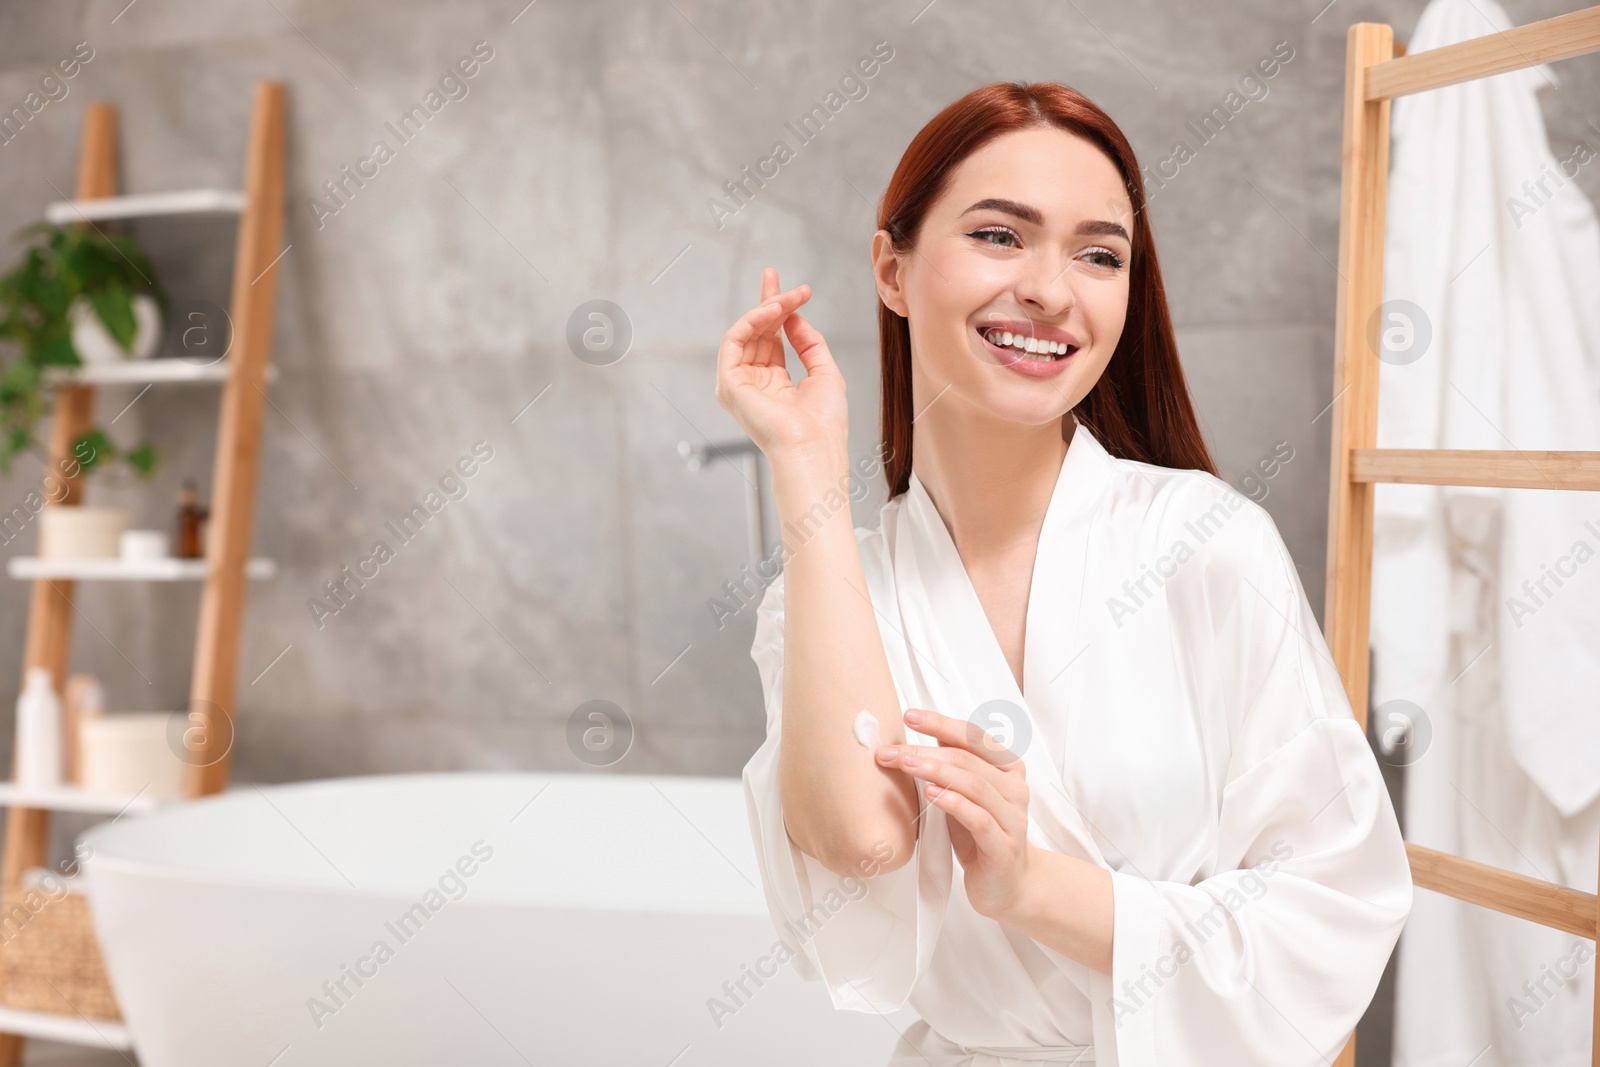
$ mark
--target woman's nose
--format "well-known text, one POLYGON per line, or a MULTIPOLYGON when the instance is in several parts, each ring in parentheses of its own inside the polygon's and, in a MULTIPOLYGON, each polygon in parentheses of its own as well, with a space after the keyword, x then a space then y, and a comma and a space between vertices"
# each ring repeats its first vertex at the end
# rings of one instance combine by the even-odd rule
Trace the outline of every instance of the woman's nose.
POLYGON ((1076 302, 1070 269, 1071 261, 1048 256, 1035 255, 1022 268, 1022 275, 1018 280, 1016 292, 1020 301, 1036 309, 1043 315, 1054 317, 1071 309, 1076 302))

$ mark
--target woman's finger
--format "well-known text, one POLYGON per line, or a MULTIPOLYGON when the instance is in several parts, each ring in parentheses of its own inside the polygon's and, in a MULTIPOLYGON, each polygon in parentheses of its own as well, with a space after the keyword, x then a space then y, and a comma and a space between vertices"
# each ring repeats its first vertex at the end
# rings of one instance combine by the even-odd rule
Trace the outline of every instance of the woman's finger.
POLYGON ((992 734, 969 721, 940 714, 928 709, 906 709, 905 722, 919 732, 934 737, 942 744, 967 750, 1003 770, 1022 770, 1024 766, 1019 755, 1002 745, 992 734), (921 718, 913 719, 913 713, 921 718))
POLYGON ((784 322, 784 330, 808 374, 824 368, 832 369, 835 365, 823 336, 795 311, 788 315, 784 322))
MULTIPOLYGON (((779 300, 781 311, 775 318, 764 320, 762 325, 757 329, 754 341, 758 344, 772 343, 775 347, 777 359, 768 359, 767 362, 781 362, 783 352, 781 332, 787 319, 810 298, 811 292, 809 285, 802 284, 786 293, 779 294, 773 298, 779 300)), ((773 280, 776 285, 776 271, 773 270, 773 280)))
MULTIPOLYGON (((896 747, 896 756, 888 760, 888 764, 906 767, 905 759, 909 757, 918 761, 918 767, 948 764, 982 780, 1012 806, 1026 811, 1028 800, 1028 788, 1024 778, 1008 773, 967 749, 955 746, 928 746, 902 745, 896 747)), ((920 769, 907 767, 908 773, 914 773, 919 777, 927 777, 920 769)), ((967 793, 980 801, 984 800, 971 789, 965 789, 967 793)), ((957 780, 947 784, 962 785, 957 780)))
POLYGON ((929 801, 955 819, 968 830, 977 846, 985 853, 998 858, 1006 858, 1012 846, 1010 835, 999 825, 988 811, 957 790, 929 782, 922 790, 929 801))
POLYGON ((741 316, 723 335, 718 354, 718 369, 720 374, 743 362, 748 362, 746 349, 764 334, 769 334, 777 329, 783 317, 804 302, 810 293, 802 294, 796 289, 764 301, 741 316))
POLYGON ((942 750, 919 746, 898 746, 895 757, 886 757, 887 747, 880 750, 880 761, 890 766, 897 766, 914 777, 956 789, 989 811, 998 823, 1016 832, 1026 833, 1026 806, 1021 797, 1010 797, 989 777, 998 774, 994 768, 971 754, 955 749, 942 750))

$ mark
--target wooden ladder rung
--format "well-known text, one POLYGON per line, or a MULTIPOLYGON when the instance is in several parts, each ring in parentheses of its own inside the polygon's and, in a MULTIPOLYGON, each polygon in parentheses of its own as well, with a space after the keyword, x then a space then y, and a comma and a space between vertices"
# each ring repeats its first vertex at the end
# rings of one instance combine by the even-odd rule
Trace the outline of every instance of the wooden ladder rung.
POLYGON ((1586 938, 1596 939, 1597 930, 1597 895, 1552 883, 1408 842, 1406 846, 1414 884, 1477 905, 1586 938))
POLYGON ((1600 452, 1582 451, 1415 450, 1376 448, 1356 448, 1351 450, 1350 480, 1354 482, 1393 483, 1600 491, 1600 452))
POLYGON ((1600 51, 1600 7, 1589 8, 1371 65, 1365 72, 1364 98, 1368 101, 1382 100, 1600 51))

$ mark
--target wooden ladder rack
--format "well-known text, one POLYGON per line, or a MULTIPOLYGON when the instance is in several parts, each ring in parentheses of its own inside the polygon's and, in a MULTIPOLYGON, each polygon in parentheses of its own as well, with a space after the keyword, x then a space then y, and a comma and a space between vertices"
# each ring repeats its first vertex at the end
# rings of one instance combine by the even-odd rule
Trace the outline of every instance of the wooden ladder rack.
MULTIPOLYGON (((1391 25, 1359 22, 1348 29, 1341 191, 1334 397, 1340 408, 1332 438, 1325 630, 1357 721, 1367 723, 1374 486, 1382 482, 1600 491, 1600 452, 1405 450, 1376 448, 1380 356, 1367 342, 1366 327, 1382 303, 1390 102, 1396 97, 1600 51, 1600 6, 1397 59, 1391 25)), ((1407 842, 1414 885, 1593 940, 1600 925, 1600 902, 1591 894, 1407 842)), ((1354 1067, 1354 1034, 1338 1059, 1338 1067, 1354 1067)), ((1600 1067, 1600 1028, 1597 1024, 1591 1062, 1600 1067)), ((1595 1014, 1600 1024, 1600 987, 1597 983, 1595 1014)))
MULTIPOLYGON (((224 359, 196 374, 196 366, 177 359, 153 359, 106 368, 85 367, 56 387, 49 443, 49 470, 65 471, 75 441, 90 428, 94 407, 94 383, 216 382, 221 388, 205 565, 174 575, 203 581, 190 693, 186 793, 189 798, 219 792, 226 786, 231 757, 238 654, 248 577, 271 572, 271 561, 249 560, 256 483, 268 379, 285 198, 285 94, 282 84, 264 81, 255 86, 242 191, 203 190, 117 197, 117 117, 111 104, 96 102, 87 105, 74 200, 51 205, 46 218, 89 226, 111 220, 197 214, 239 216, 230 301, 231 346, 224 359)), ((8 568, 14 577, 34 577, 23 666, 48 668, 60 694, 68 671, 76 580, 95 575, 72 561, 12 559, 8 568)), ((119 810, 78 789, 28 790, 11 786, 0 799, 8 807, 0 881, 11 887, 45 860, 51 810, 119 810)), ((126 1030, 113 1022, 1 1008, 0 1067, 18 1064, 27 1034, 121 1049, 131 1047, 126 1030)), ((55 507, 82 504, 81 476, 69 480, 55 507)))

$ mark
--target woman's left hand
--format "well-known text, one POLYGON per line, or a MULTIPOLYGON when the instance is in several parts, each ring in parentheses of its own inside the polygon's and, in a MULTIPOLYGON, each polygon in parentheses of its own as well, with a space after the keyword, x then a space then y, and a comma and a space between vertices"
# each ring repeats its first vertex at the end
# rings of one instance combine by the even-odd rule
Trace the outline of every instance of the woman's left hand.
POLYGON ((922 709, 907 709, 905 723, 940 742, 936 747, 911 745, 883 746, 876 751, 879 765, 898 768, 926 783, 923 792, 930 802, 945 811, 952 847, 963 868, 965 891, 976 912, 999 921, 1021 900, 1027 877, 1032 846, 1027 837, 1029 797, 1024 761, 973 723, 922 709))

